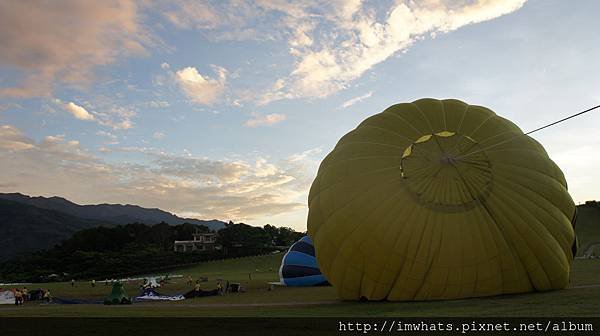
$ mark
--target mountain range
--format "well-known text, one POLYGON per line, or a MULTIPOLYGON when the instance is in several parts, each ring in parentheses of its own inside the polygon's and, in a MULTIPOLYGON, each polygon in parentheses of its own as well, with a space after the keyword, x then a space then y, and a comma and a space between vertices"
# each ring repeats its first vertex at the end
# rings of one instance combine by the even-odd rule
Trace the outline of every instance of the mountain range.
POLYGON ((204 225, 213 230, 219 230, 225 226, 225 222, 217 220, 202 220, 186 218, 182 218, 168 212, 155 208, 145 208, 135 205, 108 204, 80 205, 60 197, 33 197, 17 193, 0 193, 0 247, 0 260, 4 260, 20 254, 50 247, 68 238, 76 231, 99 226, 111 226, 122 225, 136 222, 151 225, 163 222, 173 225, 188 223, 196 225, 204 225))

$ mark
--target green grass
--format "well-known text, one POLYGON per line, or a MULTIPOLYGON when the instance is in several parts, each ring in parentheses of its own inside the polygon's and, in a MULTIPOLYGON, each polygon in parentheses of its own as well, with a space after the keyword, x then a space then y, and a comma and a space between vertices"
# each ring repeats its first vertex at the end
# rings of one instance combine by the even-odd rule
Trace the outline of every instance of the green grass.
MULTIPOLYGON (((9 305, 0 306, 0 316, 74 316, 113 317, 136 316, 140 317, 155 316, 257 316, 276 317, 301 316, 481 316, 600 316, 600 259, 575 260, 572 271, 572 288, 559 291, 456 300, 421 302, 344 302, 338 300, 333 287, 292 288, 278 287, 269 292, 267 282, 278 280, 277 272, 282 254, 202 263, 189 268, 174 271, 170 274, 191 275, 195 278, 206 276, 210 280, 202 284, 204 289, 213 289, 218 278, 240 283, 248 289, 246 293, 192 299, 176 302, 161 302, 139 303, 128 306, 78 305, 52 305, 31 303, 19 308, 9 305), (247 276, 252 273, 252 280, 247 276)), ((69 283, 30 284, 29 289, 40 287, 49 288, 55 296, 69 298, 101 299, 110 292, 110 287, 100 283, 93 289, 88 282, 71 287, 69 283)), ((181 293, 190 290, 185 279, 178 278, 158 291, 165 294, 181 293)), ((126 284, 126 290, 134 297, 138 292, 138 283, 126 284)))
MULTIPOLYGON (((182 294, 193 289, 193 286, 187 286, 187 275, 192 276, 194 280, 207 276, 210 281, 201 283, 201 288, 207 290, 216 288, 217 279, 222 279, 243 284, 241 285, 249 290, 244 297, 252 297, 267 289, 267 282, 279 281, 278 270, 283 254, 273 254, 264 256, 250 257, 206 262, 184 269, 175 269, 168 273, 172 275, 184 275, 184 278, 175 278, 163 288, 159 289, 160 293, 165 295, 182 294)), ((104 286, 104 279, 97 279, 96 287, 92 289, 90 281, 78 282, 72 287, 70 282, 61 282, 34 284, 27 285, 28 289, 44 288, 50 290, 53 296, 67 299, 74 298, 90 300, 101 300, 110 292, 111 286, 104 286)), ((125 284, 125 288, 129 296, 137 296, 142 281, 130 281, 125 284)), ((148 274, 135 277, 142 277, 150 275, 164 275, 165 273, 159 274, 148 274)), ((203 298, 204 302, 212 298, 203 298)))

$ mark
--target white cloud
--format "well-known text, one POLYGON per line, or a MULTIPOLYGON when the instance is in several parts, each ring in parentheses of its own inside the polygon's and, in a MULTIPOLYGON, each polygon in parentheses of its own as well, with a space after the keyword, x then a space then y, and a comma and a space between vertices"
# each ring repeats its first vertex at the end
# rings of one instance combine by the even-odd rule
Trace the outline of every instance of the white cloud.
POLYGON ((305 1, 300 2, 268 0, 247 1, 222 1, 215 3, 199 3, 192 1, 179 1, 163 11, 170 22, 178 28, 204 30, 208 38, 218 40, 270 39, 285 40, 289 48, 289 54, 296 60, 288 75, 279 79, 256 98, 257 94, 248 96, 259 104, 267 104, 275 100, 299 98, 323 98, 344 89, 353 81, 359 78, 368 70, 399 52, 404 52, 416 41, 425 37, 450 32, 466 25, 493 19, 520 9, 527 0, 483 0, 461 1, 438 0, 418 1, 403 0, 373 3, 361 0, 305 1))
POLYGON ((278 173, 280 173, 279 172, 278 168, 274 165, 267 162, 267 160, 263 158, 259 158, 256 162, 255 167, 256 171, 255 172, 255 176, 260 177, 265 177, 274 175, 278 173))
POLYGON ((270 126, 285 120, 286 116, 285 115, 276 113, 264 115, 260 115, 256 112, 250 114, 254 117, 246 121, 244 124, 247 127, 270 126))
POLYGON ((170 107, 170 103, 166 101, 154 100, 153 101, 149 101, 146 103, 144 105, 151 108, 155 108, 159 109, 162 108, 166 108, 170 107))
POLYGON ((371 97, 373 93, 373 91, 369 91, 369 92, 363 95, 352 98, 346 101, 342 104, 342 108, 347 108, 353 105, 371 97))
POLYGON ((15 109, 23 109, 23 106, 19 104, 15 103, 7 103, 5 104, 0 104, 0 113, 8 110, 15 109))
POLYGON ((97 135, 109 138, 113 140, 116 140, 117 138, 117 136, 109 132, 104 131, 100 130, 101 131, 96 132, 97 135))
POLYGON ((290 51, 297 61, 289 76, 279 80, 285 85, 275 85, 264 94, 259 103, 266 104, 273 100, 306 97, 326 97, 345 88, 354 80, 362 76, 364 72, 398 52, 407 50, 415 41, 429 35, 449 32, 463 26, 488 20, 510 13, 521 8, 526 0, 480 0, 456 3, 439 0, 417 2, 413 1, 399 1, 389 8, 377 8, 361 1, 334 1, 329 4, 320 4, 307 5, 302 9, 280 6, 276 9, 286 15, 285 23, 291 37, 288 40, 290 51), (309 15, 315 11, 327 13, 323 15, 309 15))
POLYGON ((91 121, 95 119, 93 115, 90 113, 83 107, 72 102, 70 102, 64 105, 64 106, 66 110, 70 113, 76 118, 82 120, 87 120, 91 121))
POLYGON ((94 121, 101 125, 110 127, 116 130, 121 129, 129 129, 133 127, 133 124, 131 120, 137 113, 130 107, 117 105, 109 99, 101 96, 95 97, 97 104, 94 108, 94 105, 88 102, 84 103, 85 107, 72 102, 66 103, 57 98, 56 98, 51 101, 71 114, 76 118, 81 120, 94 121))
POLYGON ((213 78, 200 74, 195 67, 188 67, 178 70, 174 75, 175 80, 183 91, 191 100, 193 102, 198 104, 211 105, 215 103, 223 93, 226 84, 227 70, 221 67, 216 66, 212 66, 216 74, 216 78, 213 78))
MULTIPOLYGON (((267 15, 270 10, 268 5, 270 1, 259 0, 254 2, 250 1, 229 0, 210 2, 205 2, 190 0, 179 0, 177 1, 168 1, 159 9, 168 22, 178 29, 195 29, 209 31, 206 37, 213 41, 271 40, 275 40, 277 36, 281 35, 279 31, 273 28, 271 16, 267 15)), ((303 5, 298 3, 297 8, 303 5)))
POLYGON ((3 2, 0 8, 0 44, 2 48, 0 55, 0 65, 8 67, 17 71, 20 81, 8 87, 0 87, 0 96, 23 98, 50 95, 56 83, 79 87, 88 85, 94 77, 96 67, 111 64, 122 57, 145 54, 148 46, 156 45, 156 41, 141 23, 139 2, 131 0, 119 0, 82 3, 76 0, 64 0, 58 5, 53 2, 29 2, 25 1, 3 2))
POLYGON ((132 119, 137 113, 128 107, 122 106, 116 106, 102 106, 102 112, 94 111, 94 113, 98 118, 98 123, 104 126, 108 126, 116 130, 122 129, 121 130, 129 129, 133 127, 132 119))
MULTIPOLYGON (((113 145, 119 144, 118 137, 114 134, 101 130, 97 132, 96 131, 96 135, 101 136, 106 138, 106 141, 103 142, 104 145, 113 145)), ((100 149, 103 151, 103 148, 107 150, 109 150, 104 146, 100 149)))
POLYGON ((323 151, 321 147, 317 147, 319 148, 315 148, 304 151, 303 152, 290 155, 287 159, 289 162, 293 162, 304 161, 311 157, 321 153, 323 151))
POLYGON ((0 128, 0 149, 10 151, 18 151, 30 149, 34 148, 35 146, 32 141, 24 136, 18 129, 11 125, 2 125, 0 128))
POLYGON ((221 21, 219 14, 213 8, 209 3, 190 0, 184 0, 182 1, 176 2, 174 6, 162 13, 167 19, 167 20, 176 27, 182 29, 192 29, 213 28, 219 25, 221 21))
POLYGON ((156 131, 158 132, 154 132, 153 137, 154 139, 158 139, 159 140, 164 138, 165 137, 165 133, 161 131, 156 131))
MULTIPOLYGON (((215 160, 186 154, 178 155, 151 148, 139 148, 99 147, 102 156, 122 150, 137 156, 136 163, 117 163, 100 159, 83 148, 79 142, 60 135, 48 136, 38 142, 28 138, 12 125, 0 126, 0 160, 3 164, 0 176, 0 191, 17 190, 26 194, 51 196, 59 195, 80 203, 131 203, 149 207, 157 207, 177 213, 195 213, 197 217, 252 221, 263 226, 273 215, 296 213, 306 209, 305 200, 319 161, 312 155, 320 150, 309 150, 278 161, 271 161, 264 157, 230 160, 215 160)), ((301 229, 305 225, 301 219, 296 226, 301 229)))

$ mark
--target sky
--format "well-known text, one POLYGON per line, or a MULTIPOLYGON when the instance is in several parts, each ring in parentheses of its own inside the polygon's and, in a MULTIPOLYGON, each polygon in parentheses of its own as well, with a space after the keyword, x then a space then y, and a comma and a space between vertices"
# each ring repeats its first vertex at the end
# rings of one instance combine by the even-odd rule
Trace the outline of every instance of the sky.
MULTIPOLYGON (((134 1, 126 0, 88 1, 62 0, 58 1, 0 1, 0 192, 18 192, 35 196, 60 196, 81 204, 116 203, 155 207, 189 218, 231 220, 260 226, 268 224, 306 230, 307 194, 322 159, 333 149, 338 139, 366 118, 394 104, 426 97, 459 99, 471 104, 486 106, 528 131, 600 103, 600 23, 595 14, 600 12, 600 2, 593 0, 562 1, 558 0, 290 1, 134 1)), ((594 112, 533 134, 565 174, 571 194, 576 203, 600 198, 600 112, 594 112)))

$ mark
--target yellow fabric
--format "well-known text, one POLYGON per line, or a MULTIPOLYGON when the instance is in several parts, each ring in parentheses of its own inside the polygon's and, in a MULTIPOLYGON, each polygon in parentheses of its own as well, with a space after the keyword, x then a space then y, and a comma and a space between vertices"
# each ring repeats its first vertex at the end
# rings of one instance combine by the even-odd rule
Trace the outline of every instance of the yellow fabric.
POLYGON ((313 240, 320 269, 342 299, 397 300, 424 300, 474 297, 564 288, 568 284, 574 234, 571 223, 575 210, 563 173, 549 157, 541 145, 513 124, 485 107, 470 105, 458 100, 421 99, 412 103, 397 104, 367 119, 341 139, 333 150, 322 162, 309 194, 308 233, 313 240), (511 138, 508 142, 485 149, 511 138))

